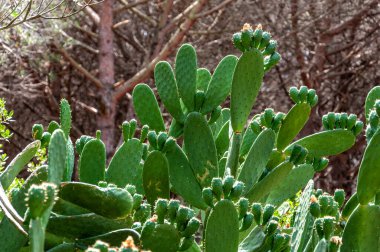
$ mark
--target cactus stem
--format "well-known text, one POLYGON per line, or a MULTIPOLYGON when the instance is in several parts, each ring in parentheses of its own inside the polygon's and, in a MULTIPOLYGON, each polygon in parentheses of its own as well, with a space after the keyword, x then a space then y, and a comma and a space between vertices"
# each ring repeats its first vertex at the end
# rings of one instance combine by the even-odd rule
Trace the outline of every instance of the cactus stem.
POLYGON ((45 233, 41 218, 37 218, 35 219, 31 219, 30 222, 30 232, 32 252, 43 252, 44 250, 45 237, 45 233))
POLYGON ((232 142, 229 149, 229 153, 226 164, 226 168, 230 168, 231 172, 231 175, 235 177, 237 172, 237 170, 239 163, 239 155, 241 142, 242 138, 242 134, 240 133, 234 133, 233 136, 232 142))

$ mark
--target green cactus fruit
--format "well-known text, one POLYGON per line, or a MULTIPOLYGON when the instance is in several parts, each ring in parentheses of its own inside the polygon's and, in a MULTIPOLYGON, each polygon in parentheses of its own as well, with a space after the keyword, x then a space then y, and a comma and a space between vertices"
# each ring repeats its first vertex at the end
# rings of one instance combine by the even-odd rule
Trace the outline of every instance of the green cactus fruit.
POLYGON ((215 108, 211 113, 210 117, 208 121, 208 124, 212 124, 216 122, 218 120, 222 113, 222 109, 221 106, 219 106, 215 108))
POLYGON ((95 138, 93 138, 93 137, 85 135, 82 136, 78 139, 77 140, 75 144, 75 148, 78 154, 81 155, 81 154, 86 143, 95 138))
MULTIPOLYGON (((269 43, 271 39, 271 34, 268 32, 262 32, 261 39, 261 41, 257 41, 259 42, 257 44, 255 39, 255 47, 259 46, 258 49, 260 50, 264 50, 262 49, 266 48, 269 43)), ((257 38, 258 40, 260 36, 257 36, 257 38)), ((259 32, 262 29, 258 29, 259 32)), ((255 31, 256 32, 257 28, 255 31)), ((256 39, 256 36, 255 37, 256 39)))
POLYGON ((197 90, 201 90, 205 92, 208 88, 211 78, 211 74, 209 70, 205 68, 198 68, 197 71, 197 82, 196 86, 197 90))
POLYGON ((71 119, 72 121, 71 110, 70 105, 66 99, 62 99, 60 103, 60 125, 67 139, 69 137, 71 128, 71 119))
POLYGON ((354 129, 353 127, 352 131, 355 136, 358 136, 361 132, 363 130, 364 124, 362 121, 357 121, 355 124, 354 129))
POLYGON ((213 192, 211 188, 204 188, 202 191, 202 196, 204 201, 208 206, 212 207, 214 206, 213 197, 213 192))
POLYGON ((337 252, 339 251, 339 247, 342 245, 342 241, 341 237, 337 236, 332 236, 330 240, 329 245, 328 251, 333 252, 337 252))
POLYGON ((275 40, 270 40, 268 45, 266 47, 264 51, 263 50, 263 55, 272 55, 275 51, 277 48, 277 41, 275 40))
POLYGON ((340 125, 342 129, 346 129, 348 124, 348 114, 346 113, 341 113, 340 120, 340 125))
POLYGON ((341 114, 339 113, 335 113, 335 128, 337 129, 342 128, 340 124, 340 120, 341 114))
POLYGON ((238 202, 237 202, 239 213, 239 220, 241 220, 247 213, 249 209, 249 203, 248 199, 244 198, 240 198, 238 202))
MULTIPOLYGON (((173 71, 169 63, 164 61, 162 61, 156 64, 154 72, 155 84, 157 88, 158 93, 165 107, 170 114, 174 117, 178 123, 184 123, 185 117, 182 111, 176 80, 175 80, 173 71)), ((194 98, 195 90, 192 97, 194 98)))
POLYGON ((241 36, 242 36, 241 32, 240 32, 233 34, 233 35, 232 39, 234 47, 239 50, 243 52, 245 51, 245 50, 242 44, 241 36))
POLYGON ((42 124, 34 124, 32 128, 32 136, 34 140, 41 140, 42 136, 44 130, 42 124))
POLYGON ((269 236, 273 235, 276 231, 278 226, 278 222, 274 220, 270 220, 267 224, 265 229, 265 233, 268 237, 269 236))
POLYGON ((178 250, 179 251, 187 251, 192 249, 193 244, 195 244, 195 240, 194 236, 190 236, 192 237, 186 237, 182 239, 180 246, 178 250))
POLYGON ((329 125, 327 118, 327 115, 323 115, 322 120, 323 129, 326 130, 330 130, 329 125))
POLYGON ((375 196, 380 190, 380 175, 379 171, 380 167, 379 157, 380 135, 380 131, 377 131, 369 142, 362 159, 359 169, 357 188, 357 196, 360 204, 365 205, 369 203, 375 196))
POLYGON ((261 203, 253 203, 251 209, 253 216, 254 214, 254 219, 257 225, 261 225, 262 221, 262 213, 263 211, 261 203))
POLYGON ((137 193, 133 195, 133 208, 132 206, 133 210, 134 210, 138 209, 141 205, 143 200, 143 195, 139 194, 138 194, 137 193))
POLYGON ((296 104, 300 102, 299 94, 299 90, 295 87, 294 86, 290 87, 289 91, 289 95, 292 101, 296 104))
POLYGON ((307 98, 307 102, 311 105, 313 103, 316 96, 316 92, 315 89, 308 89, 307 98))
POLYGON ((267 108, 266 110, 265 108, 264 115, 264 122, 265 120, 264 126, 269 127, 267 128, 271 127, 273 120, 275 116, 274 110, 271 108, 267 108))
POLYGON ((380 99, 380 86, 375 86, 375 87, 371 89, 366 98, 365 105, 365 117, 368 118, 369 116, 370 111, 371 111, 376 103, 377 100, 380 99))
POLYGON ((165 148, 166 150, 165 155, 169 163, 169 173, 170 183, 174 191, 179 195, 188 203, 200 209, 206 209, 207 205, 202 198, 202 190, 186 156, 182 149, 175 143, 169 148, 165 148), (179 166, 182 169, 178 169, 179 166))
POLYGON ((122 124, 122 130, 123 138, 124 142, 127 142, 129 140, 130 128, 130 123, 128 121, 124 121, 122 124))
POLYGON ((313 167, 315 172, 320 172, 325 169, 328 165, 329 161, 327 158, 319 158, 314 160, 316 161, 313 163, 313 167))
POLYGON ((347 129, 349 130, 353 129, 353 128, 355 125, 357 120, 357 116, 354 114, 350 114, 347 121, 347 129))
POLYGON ((200 226, 200 222, 197 218, 193 217, 188 221, 186 228, 185 229, 181 234, 184 237, 188 238, 192 236, 196 233, 200 226))
POLYGON ((28 191, 28 195, 26 199, 26 203, 30 210, 31 217, 35 219, 41 217, 43 213, 49 206, 47 204, 43 204, 46 199, 46 191, 44 187, 36 185, 32 185, 28 191))
POLYGON ((134 185, 137 189, 138 193, 143 193, 142 182, 141 182, 142 170, 140 164, 141 158, 143 154, 143 147, 140 141, 136 139, 130 139, 129 141, 125 142, 117 149, 108 166, 105 177, 108 183, 112 183, 120 187, 124 187, 128 184, 134 185))
POLYGON ((175 65, 175 74, 177 82, 178 90, 183 102, 189 111, 194 111, 194 99, 196 91, 197 64, 197 58, 195 50, 190 44, 183 44, 179 49, 176 56, 175 65))
POLYGON ((47 132, 50 132, 48 133, 53 134, 54 131, 60 128, 60 127, 59 123, 53 120, 53 121, 50 122, 48 126, 47 132))
POLYGON ((321 214, 320 206, 318 202, 311 202, 310 204, 310 208, 309 208, 311 215, 315 218, 319 218, 321 214))
POLYGON ((218 200, 220 200, 222 196, 223 192, 223 182, 221 178, 213 178, 211 182, 211 186, 213 194, 216 198, 218 200))
POLYGON ((218 65, 215 70, 208 86, 207 91, 205 91, 205 99, 201 109, 201 114, 206 114, 214 110, 217 106, 222 104, 230 93, 231 89, 232 81, 234 72, 238 59, 235 55, 228 55, 222 59, 218 65))
POLYGON ((334 193, 334 199, 338 204, 340 209, 341 206, 342 207, 345 200, 345 193, 343 189, 336 189, 334 193))
POLYGON ((266 205, 265 206, 263 212, 263 218, 262 225, 266 225, 269 221, 274 213, 275 209, 276 208, 272 205, 268 204, 266 205))
POLYGON ((170 137, 168 137, 162 149, 162 152, 166 153, 168 151, 173 148, 175 148, 176 142, 176 140, 174 138, 170 137))
POLYGON ((235 252, 238 250, 239 238, 239 224, 238 215, 234 205, 231 201, 227 200, 220 200, 211 211, 207 221, 205 232, 205 252, 217 252, 221 251, 226 252, 235 252))
POLYGON ((262 130, 261 126, 260 126, 259 122, 258 122, 255 120, 253 120, 250 125, 251 128, 254 133, 258 135, 262 130))
POLYGON ((106 153, 105 144, 99 139, 92 139, 85 144, 83 148, 82 152, 80 156, 78 168, 79 176, 79 180, 82 182, 88 183, 96 185, 100 181, 105 180, 106 153))
POLYGON ((317 220, 316 218, 314 225, 315 225, 315 229, 318 235, 319 239, 322 239, 324 237, 324 233, 323 226, 324 218, 318 218, 317 220))
POLYGON ((304 148, 302 148, 299 155, 298 156, 294 161, 294 164, 298 165, 304 163, 308 154, 308 151, 304 148))
POLYGON ((234 72, 231 90, 231 124, 234 132, 242 132, 246 123, 248 117, 254 104, 260 88, 261 86, 264 73, 264 68, 263 57, 260 51, 254 49, 244 53, 239 59, 234 72))
POLYGON ((244 182, 246 187, 244 192, 248 192, 252 187, 258 180, 264 169, 269 160, 271 154, 274 147, 275 141, 276 136, 273 130, 269 129, 266 129, 260 133, 255 140, 249 151, 245 161, 241 167, 240 172, 237 178, 237 180, 244 182), (256 169, 252 169, 253 166, 256 169))
POLYGON ((157 138, 157 143, 159 150, 162 150, 168 138, 168 136, 166 132, 160 132, 157 138))
POLYGON ((276 132, 278 132, 286 115, 284 113, 280 112, 278 113, 277 113, 273 121, 272 125, 272 129, 276 132))
POLYGON ((277 136, 277 149, 282 150, 288 146, 291 142, 299 133, 305 125, 308 120, 310 115, 311 109, 310 105, 305 103, 301 103, 293 106, 284 119, 281 126, 277 136))
POLYGON ((154 149, 158 149, 158 142, 157 135, 155 131, 150 131, 147 136, 147 138, 151 147, 154 149))
POLYGON ((127 216, 131 213, 133 205, 133 199, 131 195, 127 190, 119 188, 112 187, 102 188, 95 185, 88 184, 79 182, 65 182, 61 184, 61 189, 59 192, 59 197, 64 200, 68 201, 93 212, 97 214, 105 217, 114 219, 119 218, 123 218, 127 216))
POLYGON ((229 197, 233 200, 235 201, 239 199, 242 194, 244 190, 244 183, 240 181, 236 181, 230 193, 229 197))
POLYGON ((285 152, 290 151, 292 146, 296 145, 300 145, 308 150, 310 155, 315 157, 319 157, 335 155, 339 154, 347 150, 353 146, 355 142, 355 136, 352 132, 342 129, 337 129, 335 130, 319 132, 300 139, 294 142, 285 149, 285 152))
POLYGON ((143 185, 145 193, 147 200, 152 205, 156 199, 160 198, 164 198, 168 199, 170 197, 169 176, 169 165, 167 160, 165 156, 161 152, 157 151, 152 151, 148 156, 144 164, 143 173, 143 185))
POLYGON ((283 234, 280 234, 278 233, 274 235, 272 247, 271 251, 275 252, 277 251, 281 251, 281 250, 285 244, 285 238, 283 234))
POLYGON ((149 127, 148 125, 144 125, 141 129, 140 137, 140 141, 141 143, 145 142, 146 139, 149 132, 149 127))
POLYGON ((176 219, 177 227, 179 231, 184 231, 186 225, 190 218, 190 211, 192 211, 188 208, 183 206, 180 206, 177 212, 176 219))
POLYGON ((225 196, 229 195, 234 185, 235 181, 234 177, 229 175, 230 176, 225 176, 223 180, 223 192, 225 196))
POLYGON ((151 208, 150 204, 144 203, 135 211, 135 212, 133 216, 133 220, 137 221, 141 221, 139 222, 144 223, 151 215, 151 208))
MULTIPOLYGON (((136 186, 135 186, 131 184, 127 184, 125 187, 125 188, 133 197, 134 193, 135 195, 137 191, 136 190, 136 186)), ((97 184, 101 187, 105 187, 109 186, 108 185, 106 181, 105 184, 106 182, 106 186, 104 186, 103 182, 104 184, 104 181, 102 181, 97 184), (103 185, 103 186, 100 185, 103 184, 103 185)))
POLYGON ((132 119, 129 123, 130 125, 129 130, 129 134, 128 139, 130 139, 134 137, 136 131, 137 125, 137 121, 134 119, 132 119))
POLYGON ((0 176, 0 180, 4 190, 7 190, 8 188, 16 177, 21 171, 30 161, 35 155, 40 147, 41 144, 39 140, 37 140, 29 144, 10 162, 4 171, 1 172, 0 176))
POLYGON ((175 220, 177 215, 177 212, 180 206, 180 202, 177 200, 175 200, 171 199, 168 204, 167 212, 169 220, 170 220, 172 224, 175 220))
POLYGON ((254 217, 252 213, 247 213, 243 218, 241 225, 239 229, 239 232, 242 232, 250 228, 253 222, 254 218, 254 217))
POLYGON ((246 23, 243 27, 241 31, 241 42, 244 49, 247 50, 249 49, 251 45, 251 41, 253 36, 253 31, 252 26, 246 23))
POLYGON ((327 195, 322 195, 320 196, 319 196, 318 200, 321 210, 321 215, 324 216, 328 213, 327 212, 329 204, 329 196, 327 195))
POLYGON ((215 144, 212 133, 208 125, 206 120, 202 114, 195 112, 191 112, 188 116, 185 123, 184 132, 184 143, 186 147, 185 150, 190 164, 199 183, 202 187, 206 187, 211 185, 211 181, 213 177, 218 177, 219 173, 218 168, 218 163, 217 152, 215 144))
POLYGON ((166 199, 158 199, 155 203, 155 208, 154 210, 157 215, 157 222, 158 224, 162 224, 164 223, 164 219, 168 209, 167 210, 168 204, 168 200, 166 199))
POLYGON ((301 102, 307 102, 308 90, 309 89, 305 86, 301 86, 299 90, 299 98, 301 102))
POLYGON ((323 224, 324 236, 326 240, 329 240, 331 237, 334 231, 334 222, 335 218, 333 217, 325 217, 323 220, 323 224))
POLYGON ((329 127, 329 129, 334 129, 336 117, 335 118, 335 113, 333 112, 329 112, 327 115, 327 120, 329 127))
POLYGON ((141 123, 149 126, 149 127, 157 132, 165 130, 165 126, 158 103, 154 94, 152 90, 148 85, 144 84, 138 84, 134 89, 132 94, 133 102, 134 109, 137 116, 141 123))
POLYGON ((289 161, 295 163, 298 157, 300 156, 303 149, 300 145, 293 145, 289 159, 289 161))

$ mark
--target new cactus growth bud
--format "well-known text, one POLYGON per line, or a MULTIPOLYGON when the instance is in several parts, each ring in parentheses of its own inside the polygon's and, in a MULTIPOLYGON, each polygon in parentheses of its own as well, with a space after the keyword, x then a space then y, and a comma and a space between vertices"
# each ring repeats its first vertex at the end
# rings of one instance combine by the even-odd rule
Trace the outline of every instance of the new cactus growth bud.
POLYGON ((211 207, 215 206, 214 205, 213 200, 213 192, 211 188, 204 188, 202 192, 202 196, 204 201, 205 201, 205 203, 211 207))
POLYGON ((295 87, 291 87, 289 90, 289 95, 291 99, 294 103, 298 103, 300 101, 299 94, 299 90, 295 87))
POLYGON ((261 126, 260 126, 259 122, 258 122, 255 120, 253 120, 250 125, 251 128, 254 133, 258 135, 262 130, 261 126))
POLYGON ((234 185, 229 195, 229 196, 232 200, 236 200, 239 199, 243 192, 244 188, 244 183, 240 181, 237 181, 234 185))
POLYGON ((301 102, 305 102, 307 101, 308 93, 308 88, 305 86, 301 86, 299 90, 299 98, 301 102))
POLYGON ((32 135, 33 139, 37 140, 41 140, 43 132, 43 126, 40 124, 34 124, 32 128, 32 135))
POLYGON ((233 44, 235 48, 241 51, 244 51, 244 48, 242 44, 241 35, 242 35, 241 32, 239 32, 234 34, 233 33, 232 41, 233 39, 233 44))
POLYGON ((157 215, 157 222, 158 224, 162 224, 164 223, 164 219, 167 212, 168 201, 165 199, 159 199, 156 201, 155 208, 155 212, 157 215))
POLYGON ((191 210, 190 209, 186 207, 180 206, 177 212, 176 220, 177 224, 177 227, 179 231, 183 231, 184 230, 189 219, 189 215, 191 210))
POLYGON ((55 121, 51 121, 48 126, 48 127, 47 131, 51 134, 57 129, 61 128, 60 127, 59 123, 55 121))
POLYGON ((310 211, 311 215, 315 218, 319 218, 321 213, 320 206, 318 202, 311 202, 310 205, 310 211))
POLYGON ((267 127, 268 129, 272 124, 272 122, 274 118, 275 114, 273 109, 269 108, 267 109, 265 109, 263 116, 264 121, 263 119, 262 121, 263 125, 267 127))
POLYGON ((318 198, 321 211, 321 215, 324 216, 327 214, 327 210, 329 205, 329 196, 325 195, 320 195, 322 196, 318 196, 320 197, 318 198))
POLYGON ((261 25, 259 24, 255 29, 254 33, 253 34, 253 47, 258 48, 260 46, 260 42, 261 43, 263 43, 263 44, 263 47, 260 49, 263 49, 267 46, 265 45, 264 47, 264 43, 267 41, 264 42, 261 40, 265 39, 263 37, 264 33, 267 39, 269 34, 269 39, 267 40, 268 44, 270 39, 270 34, 266 32, 263 33, 261 25))
POLYGON ((346 113, 341 113, 340 118, 340 124, 341 128, 345 129, 347 128, 348 120, 348 114, 346 113))
POLYGON ((335 128, 339 129, 340 127, 341 129, 340 120, 341 114, 339 113, 335 113, 335 128))
POLYGON ((221 178, 213 178, 211 182, 211 185, 212 191, 217 200, 220 200, 222 196, 223 192, 223 182, 221 178))
POLYGON ((254 218, 254 217, 252 213, 247 213, 243 218, 241 225, 239 229, 240 232, 244 231, 250 228, 253 222, 254 218))
MULTIPOLYGON (((259 40, 259 49, 262 50, 265 48, 266 48, 270 41, 272 37, 270 33, 268 32, 262 32, 261 40, 260 42, 259 40)), ((257 33, 261 33, 260 30, 261 32, 261 25, 260 27, 258 26, 259 28, 255 29, 259 32, 257 33)), ((260 37, 258 36, 257 36, 258 38, 260 37)))
POLYGON ((358 136, 361 132, 364 126, 364 123, 361 121, 357 121, 355 124, 354 128, 353 129, 353 134, 356 136, 358 136))
POLYGON ((269 43, 263 52, 263 55, 272 55, 275 51, 277 47, 277 41, 275 40, 270 40, 269 43))
POLYGON ((326 240, 329 240, 331 237, 334 231, 334 222, 335 218, 331 217, 325 217, 323 220, 323 224, 324 236, 326 240))
POLYGON ((182 236, 185 237, 190 237, 196 233, 200 226, 200 222, 197 218, 193 217, 188 221, 188 222, 186 227, 184 231, 182 232, 182 236))
POLYGON ((319 239, 322 239, 324 236, 324 230, 323 228, 324 218, 318 218, 320 219, 316 219, 314 225, 315 225, 315 229, 318 235, 319 239))
POLYGON ((379 122, 379 117, 376 111, 374 110, 372 110, 369 115, 369 123, 371 127, 376 128, 378 126, 379 122))
POLYGON ((176 143, 175 139, 171 137, 168 137, 166 141, 162 150, 164 152, 166 152, 175 147, 176 143))
POLYGON ((240 198, 237 204, 238 205, 239 213, 239 219, 241 219, 246 215, 249 208, 249 203, 248 199, 244 198, 240 198))
POLYGON ((275 52, 269 56, 265 57, 264 62, 264 70, 265 72, 269 70, 274 66, 281 60, 281 55, 277 52, 275 52))
POLYGON ((254 219, 257 225, 261 225, 262 215, 262 210, 263 212, 262 205, 259 203, 253 203, 251 209, 253 216, 254 214, 254 219))
POLYGON ((354 127, 357 120, 357 116, 354 114, 350 114, 347 121, 347 129, 350 130, 354 128, 352 127, 354 127))
POLYGON ((143 143, 146 139, 149 131, 149 127, 148 125, 144 125, 141 130, 140 138, 140 142, 143 143))
POLYGON ((322 189, 317 189, 315 193, 315 197, 317 197, 317 199, 320 195, 324 194, 323 193, 322 189))
POLYGON ((141 205, 143 200, 143 195, 139 194, 134 194, 133 197, 133 208, 132 206, 133 210, 134 210, 138 209, 141 205))
POLYGON ((48 132, 44 132, 42 135, 41 140, 40 138, 41 142, 41 147, 45 147, 45 148, 49 145, 51 137, 51 134, 48 132))
POLYGON ((157 142, 159 150, 162 150, 168 138, 168 136, 166 132, 160 132, 157 138, 157 142))
POLYGON ((331 112, 330 111, 327 115, 328 128, 329 129, 334 129, 336 117, 335 118, 335 113, 331 112))
POLYGON ((253 36, 253 32, 252 28, 250 24, 246 23, 243 27, 241 31, 241 37, 242 45, 246 51, 247 50, 250 48, 251 42, 253 36))
POLYGON ((265 230, 265 234, 268 236, 269 236, 273 235, 276 231, 278 226, 278 222, 274 220, 270 220, 267 225, 265 230))
POLYGON ((336 189, 334 193, 334 199, 338 204, 340 209, 341 206, 342 208, 345 198, 345 193, 343 189, 336 189))
POLYGON ((235 181, 234 177, 229 175, 230 176, 226 176, 223 180, 223 191, 225 196, 228 196, 230 193, 234 185, 235 181))
POLYGON ((127 142, 129 139, 130 129, 131 127, 129 122, 128 121, 124 121, 122 124, 122 132, 124 141, 127 142))
POLYGON ((158 149, 158 144, 157 135, 155 131, 150 131, 147 136, 147 138, 149 142, 150 146, 151 146, 155 149, 158 149))
POLYGON ((177 212, 180 206, 180 202, 177 200, 170 200, 168 205, 168 209, 167 211, 168 217, 171 222, 174 222, 176 218, 177 214, 177 212))
POLYGON ((272 205, 269 204, 265 205, 263 212, 263 219, 262 224, 265 225, 271 218, 275 210, 275 207, 272 205))
POLYGON ((134 137, 137 126, 137 121, 134 119, 133 119, 128 123, 130 124, 129 135, 129 139, 133 138, 134 137))
POLYGON ((149 220, 145 222, 142 229, 141 234, 141 238, 144 238, 144 236, 150 236, 154 231, 156 226, 156 222, 152 221, 153 220, 149 220))

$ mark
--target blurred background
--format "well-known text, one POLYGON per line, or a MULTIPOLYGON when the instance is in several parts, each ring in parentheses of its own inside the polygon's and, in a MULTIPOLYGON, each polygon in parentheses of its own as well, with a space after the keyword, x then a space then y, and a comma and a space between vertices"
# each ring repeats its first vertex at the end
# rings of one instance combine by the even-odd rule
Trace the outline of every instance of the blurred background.
MULTIPOLYGON (((380 84, 380 0, 268 0, 264 1, 246 0, 106 0, 100 3, 81 8, 78 13, 68 12, 69 7, 54 9, 51 14, 0 31, 0 96, 5 98, 8 110, 14 110, 13 122, 8 126, 14 134, 11 141, 4 144, 4 151, 13 158, 31 139, 31 127, 35 123, 46 125, 52 120, 58 120, 60 98, 66 98, 71 104, 73 111, 73 142, 82 134, 92 135, 100 128, 110 156, 121 141, 120 126, 123 121, 134 117, 130 93, 134 85, 144 82, 153 87, 152 72, 155 63, 162 59, 172 62, 178 47, 185 42, 193 44, 198 52, 198 67, 205 67, 213 71, 219 61, 227 54, 239 55, 239 51, 232 47, 231 38, 233 33, 239 31, 244 23, 261 24, 278 42, 282 61, 265 76, 264 84, 252 114, 259 113, 266 107, 271 107, 278 111, 287 112, 293 104, 287 94, 288 87, 305 85, 317 90, 320 103, 313 109, 311 119, 300 136, 321 130, 321 116, 330 111, 356 113, 363 121, 363 107, 367 92, 374 86, 380 84)), ((315 178, 318 186, 330 192, 337 188, 344 188, 349 194, 355 186, 355 180, 366 139, 362 135, 351 150, 331 159, 329 167, 315 178)))

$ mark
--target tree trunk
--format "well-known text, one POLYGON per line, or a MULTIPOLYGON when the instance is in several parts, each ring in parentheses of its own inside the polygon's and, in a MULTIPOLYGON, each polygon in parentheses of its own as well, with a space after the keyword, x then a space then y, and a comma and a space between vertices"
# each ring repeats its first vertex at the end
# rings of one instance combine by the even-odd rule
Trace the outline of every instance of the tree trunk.
POLYGON ((113 46, 113 33, 112 29, 113 23, 113 6, 114 0, 105 0, 101 5, 100 12, 99 35, 99 80, 104 84, 104 88, 99 92, 100 98, 100 113, 97 120, 97 125, 102 132, 102 137, 107 149, 107 156, 113 152, 115 145, 114 128, 116 108, 116 100, 114 99, 112 94, 113 90, 113 85, 115 81, 113 46))

